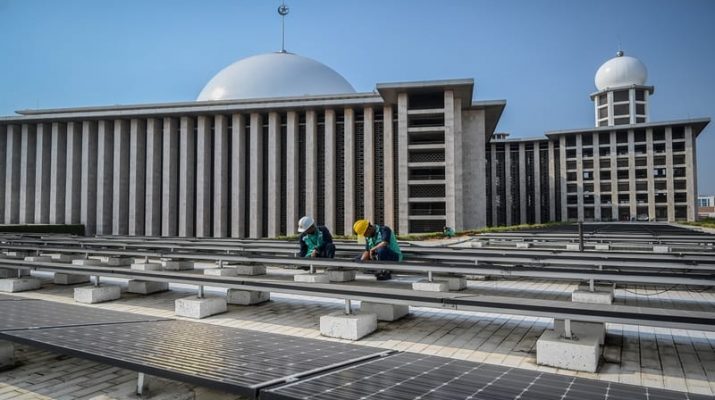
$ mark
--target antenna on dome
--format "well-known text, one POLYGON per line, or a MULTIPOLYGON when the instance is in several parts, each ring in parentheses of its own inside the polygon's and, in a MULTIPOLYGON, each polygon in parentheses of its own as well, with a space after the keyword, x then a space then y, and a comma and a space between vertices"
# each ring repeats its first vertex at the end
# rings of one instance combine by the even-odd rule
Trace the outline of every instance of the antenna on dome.
POLYGON ((285 47, 285 16, 289 13, 289 9, 286 5, 284 0, 281 5, 277 8, 278 13, 281 17, 282 27, 282 40, 281 53, 285 53, 286 52, 285 47))
POLYGON ((617 57, 621 57, 625 54, 624 53, 622 49, 622 45, 620 35, 618 37, 618 49, 617 54, 616 52, 617 57))

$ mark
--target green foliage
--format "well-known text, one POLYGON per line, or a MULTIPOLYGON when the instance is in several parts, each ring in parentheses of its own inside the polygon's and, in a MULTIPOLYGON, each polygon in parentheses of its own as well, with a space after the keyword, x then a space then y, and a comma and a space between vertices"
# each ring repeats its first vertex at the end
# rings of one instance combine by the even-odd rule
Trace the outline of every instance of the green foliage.
POLYGON ((15 224, 13 225, 0 225, 0 232, 7 233, 47 233, 68 234, 80 236, 85 236, 85 227, 81 224, 33 224, 23 225, 15 224))
POLYGON ((701 227, 715 229, 715 218, 704 218, 697 221, 685 222, 683 223, 687 225, 688 225, 701 227))

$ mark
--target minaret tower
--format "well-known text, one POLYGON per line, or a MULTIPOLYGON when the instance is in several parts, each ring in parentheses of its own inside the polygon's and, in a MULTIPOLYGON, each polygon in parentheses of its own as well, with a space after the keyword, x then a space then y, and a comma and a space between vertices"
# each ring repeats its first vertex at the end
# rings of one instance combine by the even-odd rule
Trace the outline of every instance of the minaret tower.
POLYGON ((596 73, 594 81, 598 91, 589 96, 594 101, 595 111, 595 126, 604 126, 624 125, 648 122, 648 97, 654 93, 654 87, 645 85, 647 78, 647 70, 644 64, 636 58, 624 55, 623 51, 618 51, 617 55, 603 64, 596 73))

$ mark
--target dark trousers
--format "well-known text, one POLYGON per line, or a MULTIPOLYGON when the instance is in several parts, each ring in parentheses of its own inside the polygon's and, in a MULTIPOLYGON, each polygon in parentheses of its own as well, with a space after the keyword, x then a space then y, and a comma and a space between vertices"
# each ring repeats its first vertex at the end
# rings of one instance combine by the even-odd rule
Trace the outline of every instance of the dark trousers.
POLYGON ((375 251, 377 260, 382 261, 399 261, 399 255, 388 247, 381 247, 376 252, 375 251))
POLYGON ((317 257, 320 258, 334 258, 336 250, 335 244, 331 243, 327 243, 323 248, 318 254, 317 257))

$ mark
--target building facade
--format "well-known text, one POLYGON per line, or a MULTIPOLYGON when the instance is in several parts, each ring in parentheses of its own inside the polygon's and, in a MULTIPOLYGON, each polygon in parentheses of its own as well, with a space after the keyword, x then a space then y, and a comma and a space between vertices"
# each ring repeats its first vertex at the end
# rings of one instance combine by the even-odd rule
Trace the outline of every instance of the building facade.
POLYGON ((654 123, 647 122, 647 100, 653 89, 640 83, 605 87, 595 94, 596 129, 550 132, 544 138, 516 140, 494 133, 506 101, 474 101, 472 79, 377 84, 375 92, 356 93, 343 77, 318 62, 288 53, 272 53, 239 61, 219 73, 204 89, 196 102, 24 111, 0 119, 0 198, 0 218, 5 223, 82 223, 89 234, 220 237, 272 237, 294 234, 299 217, 310 214, 336 234, 350 234, 353 221, 361 217, 391 225, 400 233, 441 231, 446 225, 460 230, 486 226, 566 220, 695 219, 696 209, 695 139, 710 119, 654 123))

